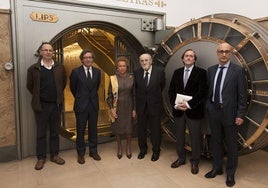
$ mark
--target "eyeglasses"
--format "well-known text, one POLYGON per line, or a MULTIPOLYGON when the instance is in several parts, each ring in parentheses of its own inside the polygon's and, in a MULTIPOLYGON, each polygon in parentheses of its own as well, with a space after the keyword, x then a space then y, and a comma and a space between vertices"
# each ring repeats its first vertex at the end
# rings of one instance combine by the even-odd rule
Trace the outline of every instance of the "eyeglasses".
POLYGON ((45 50, 41 50, 41 51, 46 52, 53 53, 53 50, 43 49, 45 50))
POLYGON ((228 54, 232 52, 229 50, 218 50, 217 53, 221 54, 225 54, 223 53, 228 54))
POLYGON ((93 57, 89 56, 84 56, 83 59, 93 59, 93 57))

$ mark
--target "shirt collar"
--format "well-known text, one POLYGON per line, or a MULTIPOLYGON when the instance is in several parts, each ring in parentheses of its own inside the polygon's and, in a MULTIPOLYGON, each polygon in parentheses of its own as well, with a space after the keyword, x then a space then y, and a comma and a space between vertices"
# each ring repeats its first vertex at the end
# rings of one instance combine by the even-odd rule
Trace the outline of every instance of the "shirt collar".
POLYGON ((152 66, 150 66, 150 67, 146 72, 144 69, 144 73, 145 75, 147 71, 150 75, 152 71, 152 66))
POLYGON ((50 68, 51 70, 54 65, 54 61, 52 60, 51 66, 47 66, 46 63, 45 65, 43 59, 41 59, 41 66, 42 66, 50 70, 50 68))
POLYGON ((195 65, 191 65, 189 68, 185 67, 184 66, 184 71, 186 71, 186 69, 189 69, 190 73, 191 72, 194 66, 195 65))
POLYGON ((84 70, 87 71, 89 69, 89 71, 92 71, 92 66, 89 67, 89 68, 85 66, 83 65, 84 70))
MULTIPOLYGON (((230 63, 230 61, 227 62, 227 63, 223 65, 226 69, 227 68, 229 67, 230 63)), ((218 67, 219 69, 222 65, 219 64, 218 67)))

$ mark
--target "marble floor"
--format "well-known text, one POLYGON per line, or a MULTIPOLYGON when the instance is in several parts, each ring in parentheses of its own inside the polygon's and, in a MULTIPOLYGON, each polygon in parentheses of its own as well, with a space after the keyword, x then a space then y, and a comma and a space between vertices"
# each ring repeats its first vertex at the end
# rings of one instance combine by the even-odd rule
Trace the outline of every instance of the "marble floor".
MULTIPOLYGON (((130 160, 124 155, 120 161, 115 154, 116 147, 115 142, 107 143, 99 145, 99 152, 102 158, 102 161, 94 161, 92 158, 86 157, 86 162, 83 166, 76 162, 76 150, 71 150, 63 151, 59 154, 66 160, 66 164, 62 166, 57 165, 49 161, 47 161, 43 169, 39 171, 34 170, 34 166, 36 161, 36 157, 29 157, 19 161, 0 163, 0 184, 2 188, 57 188, 61 187, 66 188, 79 188, 83 187, 104 188, 108 187, 119 188, 182 188, 221 188, 225 187, 225 175, 218 176, 213 179, 208 179, 204 178, 204 174, 212 168, 208 159, 203 159, 200 164, 200 172, 196 175, 191 174, 189 160, 185 165, 175 169, 170 168, 170 164, 177 158, 174 148, 174 143, 167 139, 163 139, 162 149, 160 159, 155 162, 151 162, 151 151, 141 160, 137 159, 138 150, 136 138, 132 141, 133 149, 132 147, 133 156, 130 160)), ((236 188, 268 188, 268 152, 259 149, 259 151, 239 157, 239 167, 236 176, 236 188)))

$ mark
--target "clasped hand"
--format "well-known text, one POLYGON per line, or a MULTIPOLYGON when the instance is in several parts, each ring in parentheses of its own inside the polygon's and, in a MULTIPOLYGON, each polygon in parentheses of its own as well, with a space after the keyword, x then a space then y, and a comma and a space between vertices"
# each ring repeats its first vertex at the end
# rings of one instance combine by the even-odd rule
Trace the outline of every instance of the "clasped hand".
POLYGON ((185 101, 181 101, 183 102, 179 102, 178 105, 177 103, 175 108, 178 110, 186 111, 188 108, 185 101))

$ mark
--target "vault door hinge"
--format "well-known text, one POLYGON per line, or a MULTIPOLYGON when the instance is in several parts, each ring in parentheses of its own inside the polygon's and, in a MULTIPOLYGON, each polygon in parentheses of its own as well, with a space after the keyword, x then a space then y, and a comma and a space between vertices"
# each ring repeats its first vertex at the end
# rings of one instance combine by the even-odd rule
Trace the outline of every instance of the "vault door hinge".
POLYGON ((144 31, 156 31, 163 30, 164 26, 163 24, 163 20, 159 18, 154 18, 156 19, 142 19, 141 22, 141 30, 144 31))

